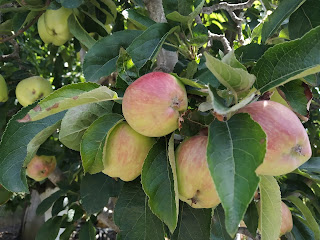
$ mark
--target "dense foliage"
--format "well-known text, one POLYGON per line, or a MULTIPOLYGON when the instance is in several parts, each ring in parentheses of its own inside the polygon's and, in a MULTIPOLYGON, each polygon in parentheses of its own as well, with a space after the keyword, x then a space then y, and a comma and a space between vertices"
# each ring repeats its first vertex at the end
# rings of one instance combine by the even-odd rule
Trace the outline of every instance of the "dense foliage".
MULTIPOLYGON (((250 1, 168 0, 117 0, 18 0, 14 1, 0 0, 0 72, 8 86, 8 100, 0 104, 0 185, 0 204, 6 204, 8 209, 15 210, 18 205, 28 204, 31 190, 42 192, 54 185, 60 189, 41 202, 37 210, 37 215, 42 215, 52 207, 51 216, 39 231, 36 239, 56 239, 60 228, 65 229, 59 239, 68 239, 80 225, 80 239, 95 239, 95 228, 101 224, 117 232, 117 239, 198 239, 234 239, 237 233, 254 239, 275 240, 279 238, 281 219, 281 199, 289 208, 293 217, 293 229, 280 239, 320 239, 320 111, 320 29, 319 0, 272 0, 250 1), (140 77, 154 71, 168 72, 185 86, 188 98, 188 109, 179 116, 179 129, 168 135, 154 138, 154 143, 144 162, 141 176, 132 181, 126 181, 103 174, 107 144, 113 130, 123 122, 122 98, 127 88, 140 77), (278 176, 257 176, 255 170, 263 161, 266 150, 266 135, 261 126, 246 114, 235 114, 252 102, 272 99, 288 107, 298 116, 308 134, 312 150, 312 158, 291 173, 278 176), (221 202, 217 207, 196 209, 179 199, 178 181, 175 151, 183 140, 199 134, 208 135, 207 162, 221 202), (49 11, 56 11, 62 7, 68 9, 67 26, 72 37, 60 46, 45 42, 37 23, 49 11), (15 89, 20 81, 32 76, 40 76, 50 81, 54 90, 52 94, 23 108, 17 100, 15 89), (26 176, 26 167, 35 155, 56 156, 57 163, 56 177, 37 182, 26 176)), ((0 96, 5 89, 0 88, 0 96)))

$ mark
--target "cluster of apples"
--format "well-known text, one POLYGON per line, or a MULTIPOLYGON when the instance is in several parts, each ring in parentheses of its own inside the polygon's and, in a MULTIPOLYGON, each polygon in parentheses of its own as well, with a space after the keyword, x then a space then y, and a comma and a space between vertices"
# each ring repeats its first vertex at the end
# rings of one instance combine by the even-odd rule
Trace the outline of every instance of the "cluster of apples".
MULTIPOLYGON (((112 132, 106 143, 106 156, 104 160, 104 173, 112 177, 118 177, 125 181, 131 181, 140 175, 143 163, 155 141, 153 137, 159 137, 164 136, 178 129, 180 114, 187 110, 188 104, 186 89, 180 81, 170 74, 159 72, 152 72, 139 78, 126 89, 123 99, 122 108, 126 122, 119 124, 112 132)), ((238 113, 247 113, 260 125, 267 135, 267 147, 264 161, 256 170, 256 175, 267 175, 276 176, 286 174, 292 171, 308 160, 312 154, 308 136, 298 117, 290 109, 279 103, 272 101, 258 101, 249 104, 238 111, 238 113)), ((176 164, 179 194, 180 199, 195 208, 212 208, 221 203, 208 167, 206 153, 207 149, 208 137, 202 134, 188 138, 181 143, 176 150, 176 164)), ((289 219, 290 212, 284 209, 285 219, 289 219)), ((290 226, 283 230, 281 234, 291 230, 292 220, 290 226)))

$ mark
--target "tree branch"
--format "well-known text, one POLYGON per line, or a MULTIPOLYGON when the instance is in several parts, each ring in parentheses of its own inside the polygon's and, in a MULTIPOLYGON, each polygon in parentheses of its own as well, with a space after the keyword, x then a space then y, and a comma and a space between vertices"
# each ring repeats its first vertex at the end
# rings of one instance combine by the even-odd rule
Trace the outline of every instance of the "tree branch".
POLYGON ((222 35, 211 33, 209 30, 209 37, 210 41, 209 42, 209 46, 207 47, 211 47, 212 45, 212 40, 217 40, 221 42, 224 48, 224 53, 226 54, 232 50, 231 45, 230 47, 230 43, 224 35, 222 35))
POLYGON ((256 0, 248 0, 247 2, 243 3, 234 4, 230 4, 226 2, 222 2, 218 4, 215 4, 209 7, 203 7, 202 12, 200 13, 209 14, 210 14, 215 11, 223 9, 229 12, 230 11, 241 10, 246 8, 250 8, 254 2, 256 0))
POLYGON ((0 56, 0 61, 6 61, 10 59, 19 59, 19 54, 20 48, 18 44, 15 40, 12 39, 8 41, 13 45, 13 47, 14 49, 12 53, 5 55, 0 56))
POLYGON ((45 11, 41 11, 31 22, 21 29, 16 32, 15 34, 1 40, 0 39, 0 43, 3 43, 11 40, 15 38, 20 35, 27 30, 34 24, 36 23, 39 18, 44 12, 45 11))
POLYGON ((236 27, 238 36, 238 41, 239 39, 240 44, 243 44, 244 40, 242 32, 242 18, 238 17, 235 13, 234 11, 237 10, 243 10, 243 9, 251 7, 253 3, 256 0, 248 0, 247 2, 243 3, 234 4, 230 4, 226 2, 222 2, 218 4, 215 4, 209 7, 203 7, 202 12, 202 13, 206 14, 210 14, 215 11, 220 10, 226 10, 229 14, 232 20, 236 23, 236 27))
POLYGON ((238 229, 238 233, 241 234, 242 234, 252 239, 256 239, 255 238, 246 227, 239 227, 238 229))

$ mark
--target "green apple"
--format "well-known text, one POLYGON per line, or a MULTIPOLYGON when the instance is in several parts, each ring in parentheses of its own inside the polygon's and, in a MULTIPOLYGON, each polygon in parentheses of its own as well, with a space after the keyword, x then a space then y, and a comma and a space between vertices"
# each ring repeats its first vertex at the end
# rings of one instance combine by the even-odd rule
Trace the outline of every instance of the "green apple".
POLYGON ((0 75, 0 102, 6 102, 8 99, 8 90, 6 82, 2 75, 0 75))
POLYGON ((72 10, 62 7, 60 9, 56 10, 48 10, 42 15, 41 16, 38 21, 38 31, 41 39, 46 43, 52 43, 57 46, 61 46, 62 45, 70 39, 72 38, 72 34, 70 32, 68 25, 68 19, 71 14, 72 14, 72 10))
POLYGON ((56 166, 56 160, 55 156, 37 156, 37 155, 32 158, 32 160, 28 163, 26 171, 27 176, 28 176, 36 181, 41 181, 45 179, 55 170, 56 166))
POLYGON ((20 104, 25 107, 31 104, 37 100, 47 96, 53 91, 52 87, 49 81, 39 76, 33 76, 35 77, 30 77, 19 82, 19 83, 16 88, 16 96, 20 104))
POLYGON ((126 122, 122 122, 117 125, 111 132, 108 138, 104 147, 104 157, 103 161, 104 167, 103 173, 111 177, 115 178, 119 178, 125 181, 132 181, 141 174, 143 164, 146 157, 148 153, 155 141, 154 139, 142 135, 138 133, 129 126, 126 122))

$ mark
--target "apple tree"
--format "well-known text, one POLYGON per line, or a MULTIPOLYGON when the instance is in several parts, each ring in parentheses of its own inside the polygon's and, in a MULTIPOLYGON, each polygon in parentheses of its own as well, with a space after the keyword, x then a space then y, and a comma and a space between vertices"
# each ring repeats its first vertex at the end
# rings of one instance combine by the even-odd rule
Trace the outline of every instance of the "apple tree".
POLYGON ((24 239, 102 239, 101 232, 109 234, 109 239, 166 239, 177 240, 260 239, 265 240, 290 239, 320 239, 320 126, 320 74, 320 0, 229 0, 90 0, 0 0, 0 203, 13 210, 20 206, 33 206, 38 217, 44 216, 44 222, 32 230, 34 236, 24 239), (45 196, 36 204, 34 194, 45 196))

